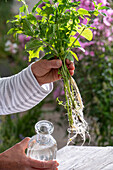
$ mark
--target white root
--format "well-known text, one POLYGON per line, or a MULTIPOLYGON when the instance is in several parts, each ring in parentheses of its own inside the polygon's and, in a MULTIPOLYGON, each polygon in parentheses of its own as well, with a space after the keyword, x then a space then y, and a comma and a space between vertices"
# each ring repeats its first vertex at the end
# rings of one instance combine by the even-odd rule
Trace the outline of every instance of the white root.
MULTIPOLYGON (((72 77, 70 83, 70 84, 70 88, 72 86, 73 89, 71 89, 71 95, 72 95, 74 99, 74 103, 75 107, 73 107, 73 103, 72 102, 70 106, 69 104, 71 111, 72 109, 72 119, 73 125, 72 123, 71 127, 68 128, 68 133, 69 133, 67 145, 68 145, 72 142, 73 143, 78 134, 79 135, 80 135, 83 140, 83 143, 82 144, 83 146, 86 140, 86 134, 88 134, 90 140, 90 136, 88 130, 88 125, 86 121, 84 120, 83 111, 84 106, 82 100, 79 90, 75 81, 72 77), (74 135, 71 137, 72 132, 74 135)), ((69 95, 67 90, 68 97, 68 99, 70 95, 69 95)))

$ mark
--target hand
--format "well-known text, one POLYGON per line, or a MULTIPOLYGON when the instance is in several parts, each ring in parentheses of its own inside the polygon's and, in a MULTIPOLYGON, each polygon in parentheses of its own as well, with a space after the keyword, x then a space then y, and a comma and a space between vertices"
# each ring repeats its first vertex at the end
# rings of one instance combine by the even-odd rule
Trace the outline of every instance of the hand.
MULTIPOLYGON (((50 60, 49 60, 44 59, 40 60, 32 64, 31 69, 39 84, 42 85, 46 83, 48 83, 56 81, 60 79, 60 76, 58 74, 58 67, 59 69, 62 65, 62 61, 58 59, 50 60)), ((66 64, 68 68, 71 75, 75 74, 74 73, 74 69, 75 69, 73 62, 72 62, 67 59, 66 60, 66 64)))
POLYGON ((15 145, 11 148, 0 154, 0 170, 57 170, 58 163, 55 161, 40 161, 32 159, 26 156, 25 151, 26 147, 27 149, 28 141, 31 139, 27 137, 27 138, 24 139, 24 140, 19 143, 15 145))

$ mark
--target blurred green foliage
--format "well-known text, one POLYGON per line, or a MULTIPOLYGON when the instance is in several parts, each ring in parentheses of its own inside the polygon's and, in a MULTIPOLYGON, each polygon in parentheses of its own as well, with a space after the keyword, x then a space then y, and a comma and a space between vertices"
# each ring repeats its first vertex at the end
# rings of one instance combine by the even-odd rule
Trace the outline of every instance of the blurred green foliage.
MULTIPOLYGON (((5 43, 9 40, 13 43, 15 43, 15 40, 13 36, 11 35, 7 35, 7 31, 8 32, 10 28, 10 24, 7 24, 7 20, 8 20, 13 17, 12 9, 13 1, 14 0, 8 0, 7 2, 4 0, 2 1, 0 1, 0 33, 0 76, 8 76, 17 73, 27 66, 28 65, 28 61, 27 60, 23 60, 23 56, 26 55, 27 57, 27 55, 23 50, 19 49, 16 54, 14 54, 9 51, 5 51, 5 43), (4 70, 2 68, 3 66, 4 70)), ((19 44, 18 40, 16 41, 17 45, 19 44)))
POLYGON ((39 119, 42 112, 41 108, 43 104, 43 102, 40 103, 40 104, 27 112, 14 114, 5 116, 2 116, 1 122, 0 125, 0 152, 2 152, 10 147, 14 145, 18 142, 22 140, 24 138, 28 136, 29 137, 33 137, 31 136, 35 135, 35 127, 34 129, 35 123, 37 123, 39 119))
POLYGON ((91 135, 93 135, 93 139, 92 143, 97 145, 102 146, 108 145, 113 146, 113 63, 112 50, 107 47, 105 53, 101 53, 100 55, 98 51, 95 51, 95 57, 88 56, 83 58, 78 64, 78 67, 76 68, 75 77, 79 85, 80 91, 83 98, 84 103, 85 107, 84 112, 87 118, 90 118, 89 127, 91 135), (107 54, 107 59, 106 57, 107 54))
POLYGON ((9 2, 7 3, 3 0, 1 1, 0 2, 0 59, 4 58, 6 59, 7 57, 6 52, 4 50, 4 44, 6 40, 7 36, 6 38, 7 32, 9 29, 7 25, 6 26, 6 22, 11 16, 12 18, 11 8, 12 2, 9 2))

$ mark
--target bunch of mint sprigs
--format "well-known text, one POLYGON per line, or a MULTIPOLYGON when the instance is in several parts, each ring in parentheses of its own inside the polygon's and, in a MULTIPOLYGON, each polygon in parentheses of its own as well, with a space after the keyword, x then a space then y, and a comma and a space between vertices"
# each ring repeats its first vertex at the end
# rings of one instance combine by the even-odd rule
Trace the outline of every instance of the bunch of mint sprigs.
MULTIPOLYGON (((64 103, 58 99, 58 103, 63 106, 67 110, 69 125, 68 131, 69 133, 69 137, 68 144, 75 139, 78 134, 82 137, 85 143, 85 134, 88 133, 88 127, 87 123, 84 119, 83 114, 83 105, 79 90, 74 80, 69 73, 66 64, 66 58, 74 62, 74 57, 78 62, 78 58, 76 54, 73 49, 77 49, 78 48, 84 52, 85 51, 81 46, 79 40, 80 36, 84 37, 86 40, 91 41, 93 36, 91 29, 96 29, 90 26, 93 22, 93 18, 97 17, 100 13, 99 10, 106 9, 108 7, 103 7, 101 3, 97 4, 93 1, 95 9, 91 11, 87 11, 87 10, 83 8, 79 8, 80 1, 60 0, 53 0, 52 2, 48 0, 41 0, 33 7, 32 12, 29 13, 28 6, 24 0, 17 0, 22 2, 24 4, 19 9, 19 15, 16 15, 14 20, 8 22, 12 23, 12 27, 8 33, 11 34, 13 33, 15 36, 19 34, 23 34, 31 37, 30 41, 26 43, 25 48, 29 55, 29 62, 31 59, 36 57, 40 59, 40 51, 43 51, 43 58, 47 59, 51 59, 57 56, 61 60, 63 64, 61 69, 59 69, 59 73, 63 79, 64 85, 65 96, 66 102, 64 103), (85 25, 81 23, 81 19, 85 18, 87 19, 87 24, 85 25), (71 137, 70 136, 71 134, 75 134, 71 137)), ((105 15, 104 12, 100 14, 105 15)))

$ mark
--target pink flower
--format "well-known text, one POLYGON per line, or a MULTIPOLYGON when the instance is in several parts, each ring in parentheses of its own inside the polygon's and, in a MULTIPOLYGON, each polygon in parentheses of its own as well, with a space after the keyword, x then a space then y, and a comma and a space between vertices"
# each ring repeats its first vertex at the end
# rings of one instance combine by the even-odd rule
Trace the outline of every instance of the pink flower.
POLYGON ((60 86, 56 86, 58 87, 54 90, 53 94, 53 98, 56 99, 60 94, 60 88, 61 90, 60 86))
POLYGON ((82 7, 87 10, 93 10, 94 8, 94 4, 90 1, 92 0, 81 0, 80 8, 82 8, 82 7))
POLYGON ((32 38, 30 36, 26 37, 28 36, 21 34, 18 36, 19 41, 22 43, 26 42, 24 41, 28 41, 32 38))
POLYGON ((18 37, 19 41, 22 43, 25 41, 26 37, 26 35, 20 34, 18 37))
POLYGON ((108 60, 109 57, 107 56, 106 55, 105 60, 108 60))
POLYGON ((31 36, 26 37, 28 36, 21 34, 18 36, 18 37, 20 44, 19 46, 20 50, 24 48, 26 43, 26 42, 30 41, 31 37, 31 36))
POLYGON ((108 37, 108 41, 111 42, 113 42, 113 37, 108 37))
POLYGON ((64 90, 62 90, 60 94, 63 95, 65 94, 64 90))
POLYGON ((86 50, 85 53, 85 55, 89 55, 89 51, 86 50))
POLYGON ((97 0, 97 3, 102 3, 103 6, 106 6, 107 2, 107 0, 97 0))
POLYGON ((31 37, 32 36, 28 36, 27 38, 26 36, 26 41, 30 41, 31 37))
POLYGON ((107 19, 107 17, 105 17, 104 16, 103 21, 106 26, 110 26, 111 24, 107 19))
POLYGON ((108 9, 110 10, 107 10, 108 15, 112 16, 113 14, 113 9, 108 9))
POLYGON ((90 54, 93 58, 94 54, 95 56, 94 51, 90 51, 90 54))
POLYGON ((111 35, 111 31, 108 29, 107 31, 106 29, 105 36, 108 37, 111 35))
POLYGON ((105 52, 105 48, 103 46, 102 48, 102 52, 105 52))
POLYGON ((81 55, 79 56, 79 60, 81 60, 85 57, 82 55, 81 55))
POLYGON ((104 30, 104 25, 102 24, 101 23, 98 27, 99 30, 104 30))
POLYGON ((83 49, 84 48, 88 46, 90 46, 96 43, 94 42, 96 41, 91 41, 89 42, 84 42, 86 43, 80 42, 80 43, 83 49))

